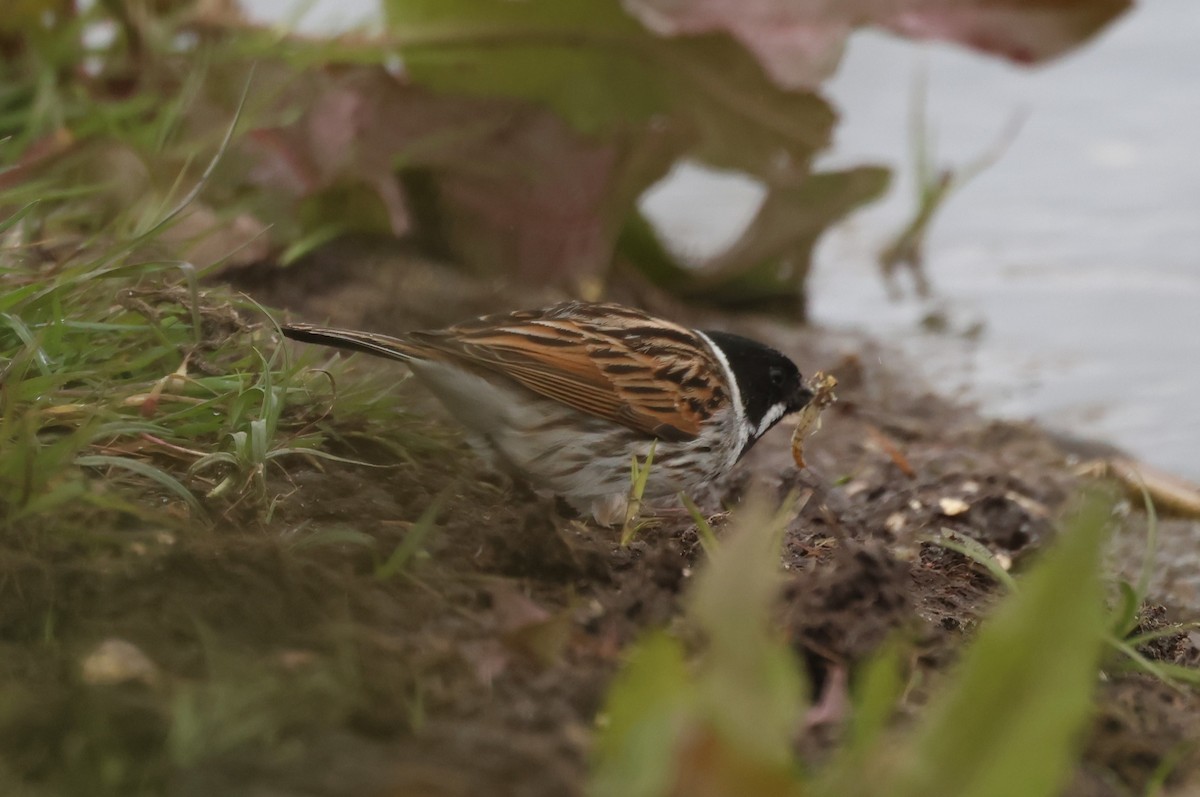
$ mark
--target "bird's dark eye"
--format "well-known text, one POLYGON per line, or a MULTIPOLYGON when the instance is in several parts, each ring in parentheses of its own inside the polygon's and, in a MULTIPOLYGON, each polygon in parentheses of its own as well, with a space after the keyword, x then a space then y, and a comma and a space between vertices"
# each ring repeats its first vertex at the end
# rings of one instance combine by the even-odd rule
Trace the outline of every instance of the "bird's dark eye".
POLYGON ((777 387, 783 385, 786 379, 786 375, 783 369, 778 367, 771 367, 769 371, 769 379, 772 385, 777 387))

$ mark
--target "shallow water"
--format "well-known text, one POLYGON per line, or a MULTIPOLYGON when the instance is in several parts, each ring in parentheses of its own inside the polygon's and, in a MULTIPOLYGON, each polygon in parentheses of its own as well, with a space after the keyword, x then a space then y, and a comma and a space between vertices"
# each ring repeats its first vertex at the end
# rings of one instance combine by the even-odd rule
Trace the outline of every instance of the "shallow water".
MULTIPOLYGON (((917 45, 872 32, 857 35, 828 93, 844 113, 834 149, 823 161, 829 167, 878 161, 901 169, 888 197, 826 237, 819 248, 813 286, 813 317, 822 324, 859 327, 896 345, 944 392, 964 394, 987 412, 1009 417, 1032 417, 1069 433, 1107 439, 1156 464, 1200 481, 1200 162, 1194 141, 1200 125, 1200 58, 1195 57, 1200 21, 1192 0, 1146 1, 1083 50, 1035 71, 1019 68, 945 45, 917 45), (984 332, 977 341, 923 332, 918 322, 929 307, 913 299, 890 303, 875 270, 874 257, 912 208, 908 126, 913 85, 920 72, 927 74, 929 117, 939 164, 963 165, 993 145, 1016 114, 1027 118, 1000 161, 952 198, 934 224, 928 243, 928 271, 957 331, 981 323, 984 332)), ((762 198, 757 186, 739 178, 716 178, 686 167, 648 196, 645 208, 677 248, 693 252, 713 251, 734 236, 762 198)), ((317 1, 300 22, 305 30, 326 32, 373 19, 375 0, 317 1)), ((254 15, 282 19, 293 0, 246 0, 254 15)))
POLYGON ((1040 70, 1027 71, 974 57, 945 47, 914 49, 879 35, 857 40, 831 91, 846 113, 834 156, 840 163, 873 158, 904 163, 908 108, 914 76, 922 59, 929 78, 929 117, 936 128, 940 154, 960 165, 991 145, 1015 112, 1029 115, 1002 160, 950 200, 929 241, 929 272, 957 313, 985 323, 984 336, 976 346, 935 340, 914 330, 914 306, 891 306, 871 271, 872 252, 904 214, 911 183, 899 184, 887 203, 856 219, 824 243, 815 290, 814 316, 825 323, 860 324, 931 360, 937 378, 964 385, 985 410, 1012 417, 1032 416, 1065 431, 1110 439, 1151 462, 1200 480, 1200 162, 1195 141, 1200 122, 1200 60, 1194 52, 1200 37, 1200 16, 1190 0, 1145 2, 1085 50, 1040 70))

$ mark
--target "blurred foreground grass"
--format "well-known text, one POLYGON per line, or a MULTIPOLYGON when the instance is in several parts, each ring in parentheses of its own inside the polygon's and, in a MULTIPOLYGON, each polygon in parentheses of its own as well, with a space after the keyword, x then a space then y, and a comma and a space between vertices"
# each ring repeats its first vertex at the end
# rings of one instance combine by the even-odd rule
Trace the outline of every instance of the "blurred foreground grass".
POLYGON ((1109 520, 1109 502, 1092 495, 1066 525, 1058 542, 1022 581, 1021 590, 999 606, 964 653, 960 665, 917 722, 892 723, 908 687, 901 639, 856 672, 847 733, 824 767, 803 769, 791 753, 805 718, 800 669, 786 643, 770 629, 769 616, 779 585, 779 538, 788 516, 743 511, 736 531, 713 556, 693 587, 689 620, 704 642, 693 664, 680 641, 659 631, 640 643, 614 685, 603 720, 591 793, 595 797, 735 797, 863 796, 1048 797, 1060 793, 1079 756, 1100 669, 1106 630, 1100 562, 1109 520))

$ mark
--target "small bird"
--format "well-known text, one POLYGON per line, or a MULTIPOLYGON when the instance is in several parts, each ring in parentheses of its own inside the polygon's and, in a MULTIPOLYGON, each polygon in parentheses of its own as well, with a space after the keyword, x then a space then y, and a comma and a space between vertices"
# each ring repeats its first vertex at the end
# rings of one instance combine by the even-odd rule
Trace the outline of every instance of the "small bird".
POLYGON ((619 304, 568 301, 541 309, 485 316, 440 330, 409 332, 398 337, 302 324, 282 326, 283 335, 299 341, 329 345, 402 361, 468 430, 472 445, 501 469, 530 483, 537 490, 556 494, 603 525, 612 525, 624 519, 632 456, 644 461, 653 446, 654 456, 643 498, 654 499, 689 492, 729 472, 754 443, 785 416, 803 408, 812 398, 796 365, 785 355, 761 343, 727 332, 694 330, 619 304))

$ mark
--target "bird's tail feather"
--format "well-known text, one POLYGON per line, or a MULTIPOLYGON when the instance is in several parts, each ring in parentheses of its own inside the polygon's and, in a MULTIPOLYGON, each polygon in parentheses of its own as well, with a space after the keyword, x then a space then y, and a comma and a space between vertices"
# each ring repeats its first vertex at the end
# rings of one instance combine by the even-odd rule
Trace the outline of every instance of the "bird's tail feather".
POLYGON ((305 324, 282 325, 281 330, 286 337, 303 342, 320 344, 402 361, 421 357, 422 347, 399 338, 373 333, 342 329, 319 327, 305 324))

